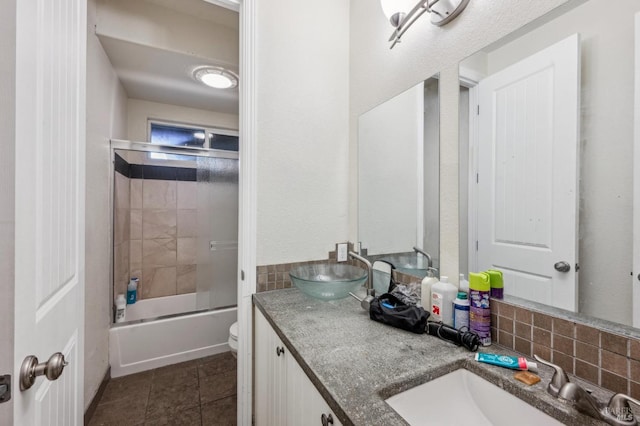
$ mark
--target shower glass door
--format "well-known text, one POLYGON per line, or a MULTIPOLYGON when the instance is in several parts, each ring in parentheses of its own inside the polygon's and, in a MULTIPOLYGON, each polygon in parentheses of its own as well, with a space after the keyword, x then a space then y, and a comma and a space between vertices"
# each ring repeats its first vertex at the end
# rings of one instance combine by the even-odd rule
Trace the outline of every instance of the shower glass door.
POLYGON ((239 194, 238 177, 239 172, 237 153, 219 151, 221 155, 214 154, 208 157, 198 157, 197 162, 198 226, 197 249, 198 263, 196 288, 198 309, 214 309, 237 305, 238 219, 238 198, 239 194), (202 211, 207 217, 200 217, 202 211))

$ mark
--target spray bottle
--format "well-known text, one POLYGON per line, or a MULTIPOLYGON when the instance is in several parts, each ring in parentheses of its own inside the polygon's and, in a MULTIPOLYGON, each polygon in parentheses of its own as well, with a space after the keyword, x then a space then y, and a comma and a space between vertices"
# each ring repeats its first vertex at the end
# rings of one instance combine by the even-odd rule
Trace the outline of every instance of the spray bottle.
POLYGON ((490 299, 490 275, 484 272, 469 274, 470 293, 470 330, 476 332, 479 336, 483 346, 487 346, 491 345, 491 322, 490 299))

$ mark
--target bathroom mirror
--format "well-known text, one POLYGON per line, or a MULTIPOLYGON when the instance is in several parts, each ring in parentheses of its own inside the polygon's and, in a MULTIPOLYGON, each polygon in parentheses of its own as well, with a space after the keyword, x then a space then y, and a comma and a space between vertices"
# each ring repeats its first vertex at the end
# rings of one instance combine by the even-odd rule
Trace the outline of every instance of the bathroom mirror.
POLYGON ((606 0, 571 1, 537 21, 478 52, 460 63, 460 272, 465 273, 493 268, 502 269, 505 275, 505 293, 547 305, 626 325, 633 325, 633 312, 640 310, 632 288, 640 284, 633 269, 633 234, 634 119, 639 114, 634 109, 634 91, 639 74, 633 45, 638 45, 640 1, 620 0, 613 9, 606 0))
POLYGON ((412 247, 420 248, 431 256, 434 268, 439 266, 439 91, 438 76, 433 76, 360 116, 358 122, 358 234, 363 252, 371 259, 389 259, 401 271, 419 277, 426 275, 427 259, 416 253, 412 247))

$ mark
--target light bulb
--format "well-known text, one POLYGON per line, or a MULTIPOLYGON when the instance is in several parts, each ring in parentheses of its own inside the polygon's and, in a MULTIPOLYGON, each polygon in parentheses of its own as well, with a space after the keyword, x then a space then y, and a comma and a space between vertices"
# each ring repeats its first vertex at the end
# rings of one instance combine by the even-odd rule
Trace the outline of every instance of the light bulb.
POLYGON ((214 67, 206 66, 204 67, 200 67, 195 70, 193 74, 195 79, 210 87, 220 89, 226 89, 235 87, 237 85, 238 81, 237 77, 231 72, 219 67, 214 67))

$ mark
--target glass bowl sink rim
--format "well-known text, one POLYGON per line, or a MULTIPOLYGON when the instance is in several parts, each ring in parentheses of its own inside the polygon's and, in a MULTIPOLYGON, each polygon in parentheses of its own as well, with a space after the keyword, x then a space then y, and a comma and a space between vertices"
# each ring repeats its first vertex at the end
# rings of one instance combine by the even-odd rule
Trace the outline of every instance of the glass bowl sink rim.
POLYGON ((311 264, 296 266, 289 271, 289 275, 294 286, 306 295, 312 298, 325 301, 342 299, 348 297, 350 292, 356 291, 368 279, 368 275, 367 271, 361 268, 347 264, 323 263, 318 264, 311 264))
POLYGON ((367 271, 359 267, 347 264, 335 264, 323 263, 321 264, 300 265, 292 268, 289 272, 290 276, 298 280, 312 283, 335 282, 343 282, 347 283, 352 282, 359 281, 367 277, 367 271), (343 269, 346 276, 337 276, 329 277, 330 272, 335 272, 336 269, 343 269), (326 276, 328 279, 317 279, 318 275, 326 276))

